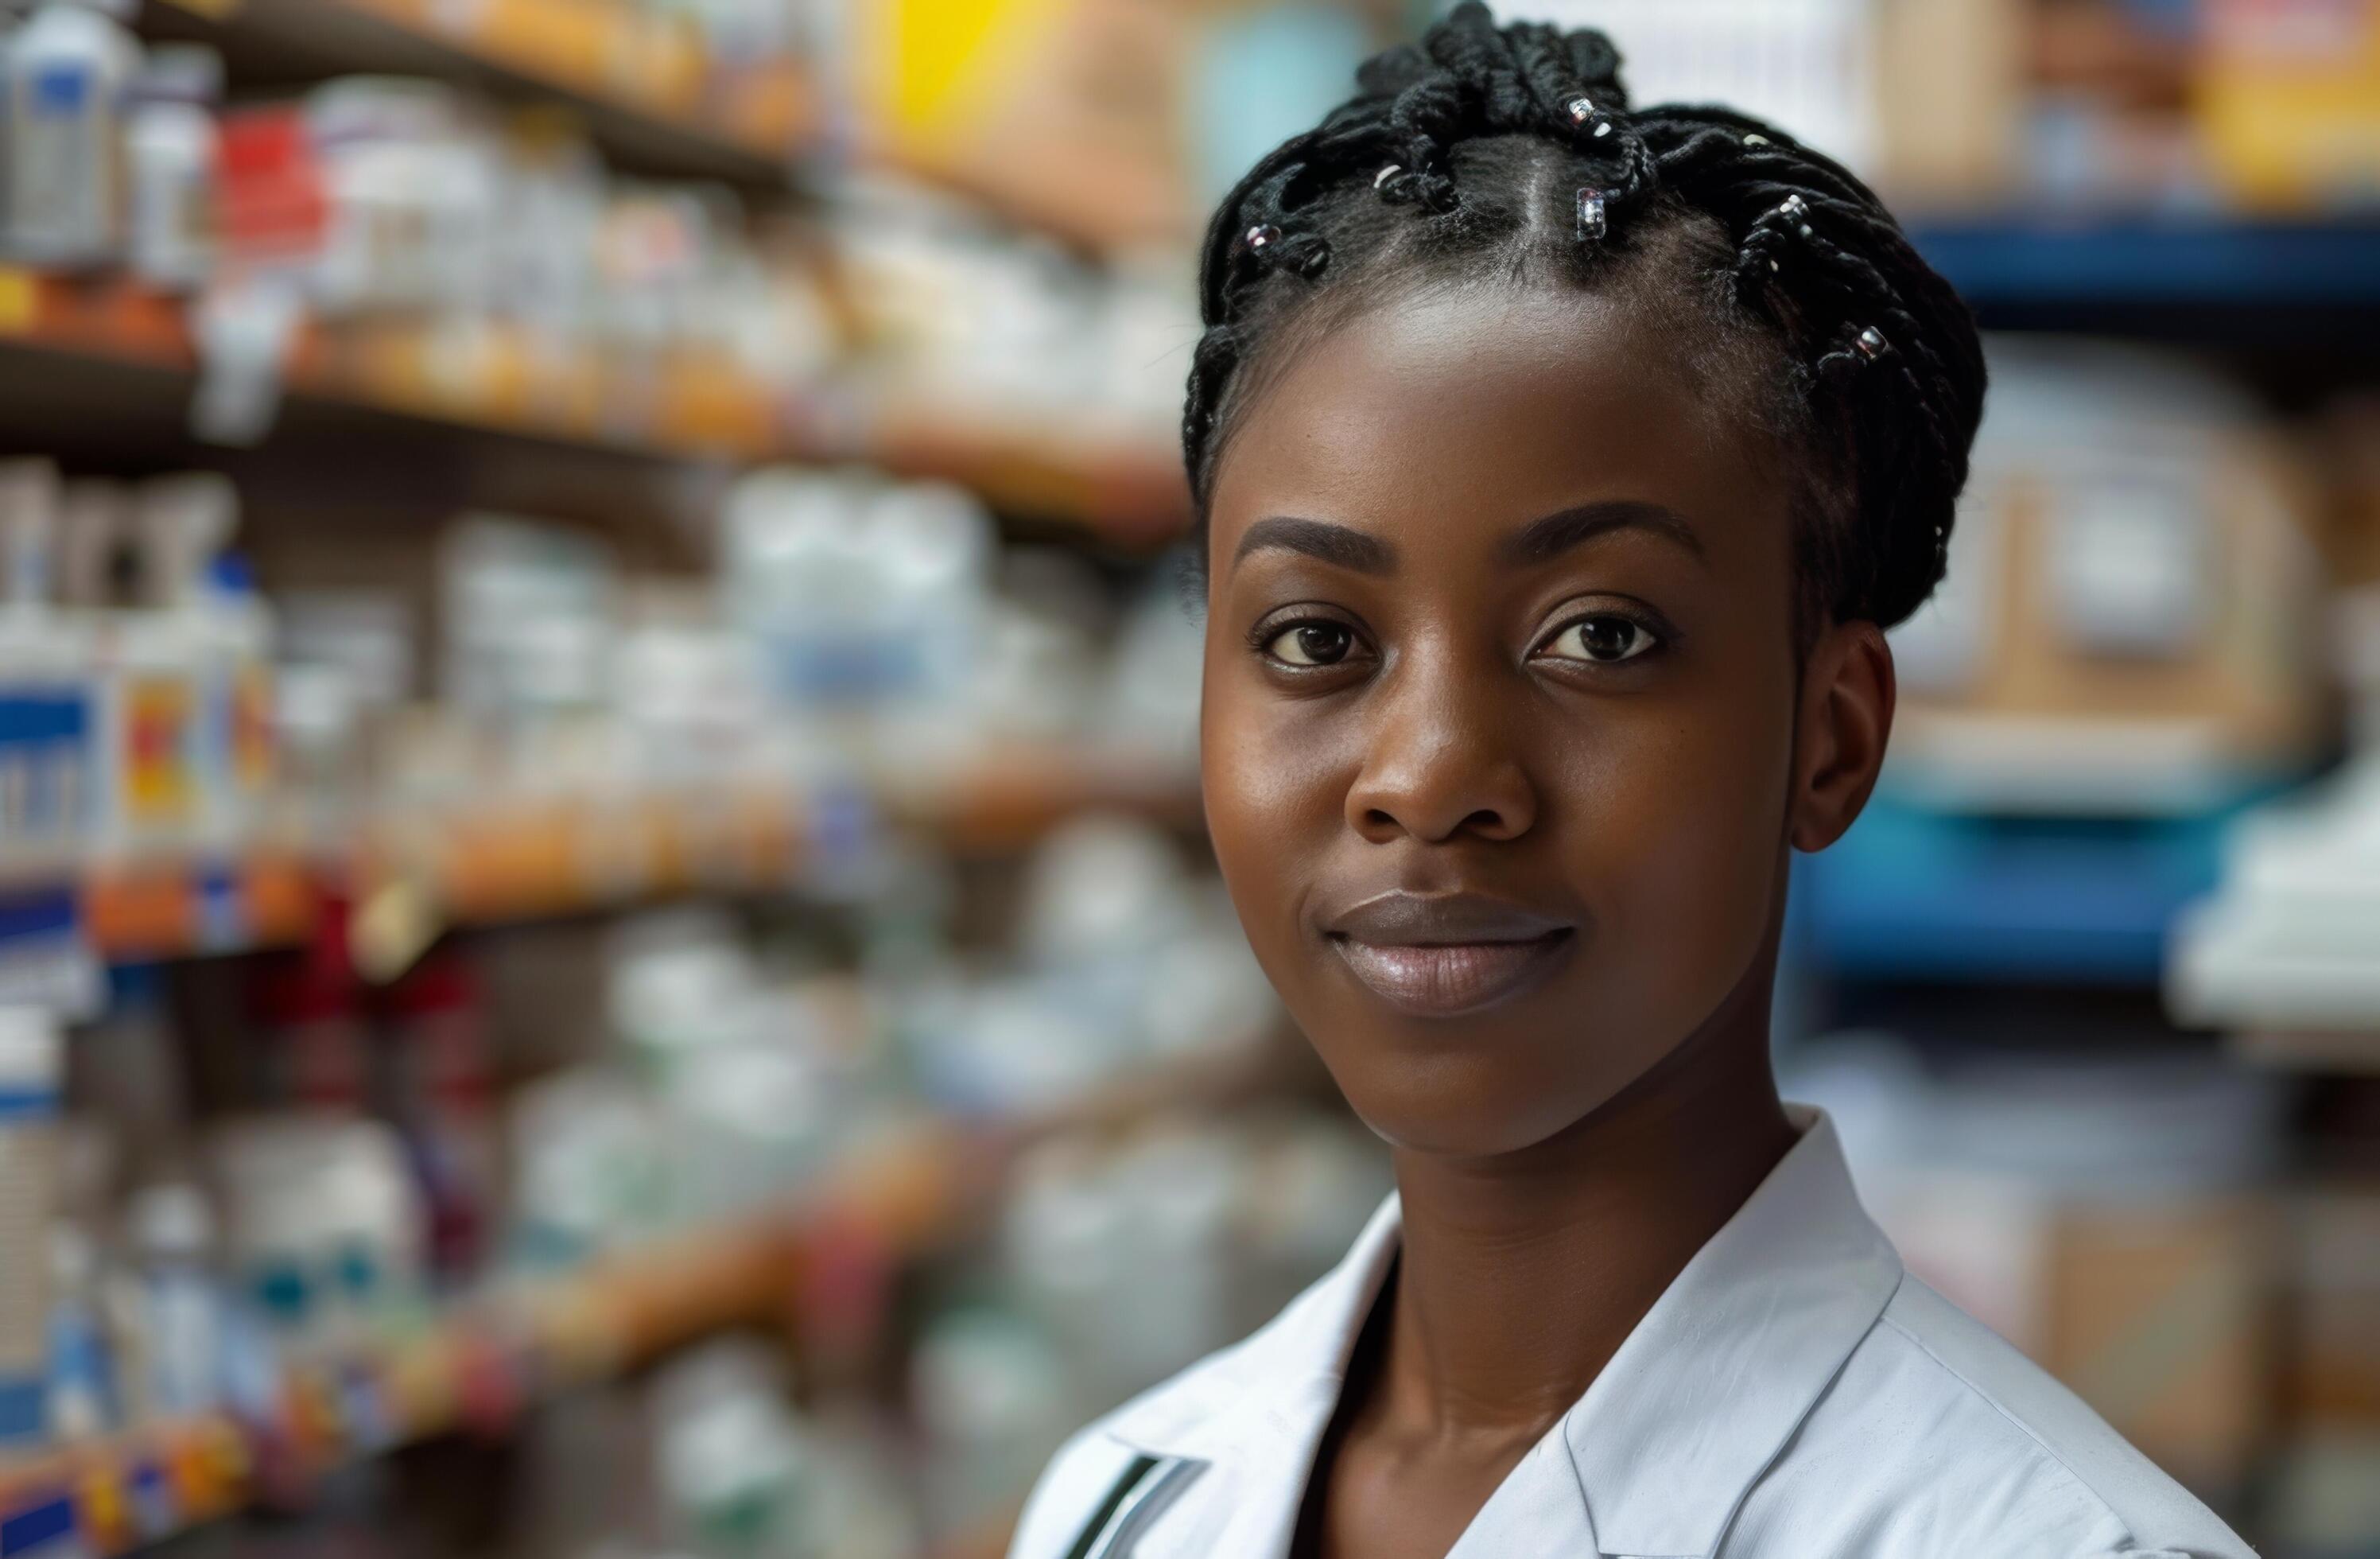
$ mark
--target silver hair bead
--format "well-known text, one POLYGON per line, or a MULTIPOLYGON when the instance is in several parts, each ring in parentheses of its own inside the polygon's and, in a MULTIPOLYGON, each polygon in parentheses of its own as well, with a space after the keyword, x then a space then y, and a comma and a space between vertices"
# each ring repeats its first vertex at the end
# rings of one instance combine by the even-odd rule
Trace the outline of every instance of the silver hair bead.
POLYGON ((1609 136, 1612 131, 1612 125, 1608 120, 1597 124, 1593 133, 1595 139, 1600 139, 1609 136))
POLYGON ((1789 220, 1799 222, 1806 218, 1809 213, 1809 208, 1803 198, 1796 193, 1788 196, 1777 209, 1777 213, 1789 220))
POLYGON ((1376 176, 1373 188, 1377 190, 1382 189, 1389 180, 1402 172, 1402 165, 1394 163, 1383 166, 1376 176))
POLYGON ((1244 244, 1252 252, 1260 251, 1279 241, 1282 236, 1281 229, 1274 225, 1259 225, 1249 228, 1243 238, 1244 244))
POLYGON ((1767 146, 1771 144, 1769 139, 1756 133, 1747 133, 1742 139, 1742 144, 1747 147, 1767 146))
POLYGON ((1582 241, 1600 240, 1608 234, 1609 219, 1606 192, 1597 189, 1580 188, 1576 200, 1578 237, 1582 241))
POLYGON ((1871 325, 1863 329, 1853 342, 1853 348, 1865 359, 1872 362, 1879 359, 1888 347, 1888 340, 1879 330, 1871 325))
POLYGON ((1571 100, 1565 106, 1574 124, 1584 124, 1595 116, 1596 106, 1590 98, 1583 96, 1571 100))

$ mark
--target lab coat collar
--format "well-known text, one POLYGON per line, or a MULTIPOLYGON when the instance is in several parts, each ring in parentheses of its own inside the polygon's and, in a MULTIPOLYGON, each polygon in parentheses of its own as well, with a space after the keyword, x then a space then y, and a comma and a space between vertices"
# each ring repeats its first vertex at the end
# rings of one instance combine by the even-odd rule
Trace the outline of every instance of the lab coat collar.
POLYGON ((1241 1342, 1126 1404, 1109 1419, 1108 1434, 1145 1455, 1232 1462, 1285 1452, 1320 1432, 1334 1408, 1354 1348, 1399 1248, 1400 1203, 1393 1192, 1377 1208, 1343 1259, 1263 1327, 1241 1342))
MULTIPOLYGON (((1789 1439, 1897 1290, 1903 1273, 1898 1255, 1858 1202, 1831 1120, 1814 1106, 1786 1106, 1800 1138, 1742 1206, 1688 1262, 1556 1428, 1572 1457, 1583 1503, 1582 1526, 1604 1555, 1708 1556, 1744 1495, 1789 1439)), ((1343 1261, 1259 1333, 1118 1412, 1109 1433, 1147 1455, 1222 1462, 1309 1455, 1333 1408, 1354 1345, 1398 1248, 1399 1206, 1393 1194, 1378 1209, 1343 1261)))

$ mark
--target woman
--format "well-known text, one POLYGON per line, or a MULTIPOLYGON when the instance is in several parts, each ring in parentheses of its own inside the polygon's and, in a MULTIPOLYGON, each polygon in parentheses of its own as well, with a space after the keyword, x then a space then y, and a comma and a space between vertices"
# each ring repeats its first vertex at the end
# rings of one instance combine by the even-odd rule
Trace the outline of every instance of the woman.
POLYGON ((1208 825, 1257 958, 1359 1115, 1392 1146, 1397 1188, 1344 1261, 1262 1331, 1130 1403, 1066 1444, 1033 1492, 1013 1558, 1494 1559, 1533 1555, 1891 1556, 2246 1555, 2244 1544, 2060 1386, 1912 1277, 1857 1204, 1828 1120, 1779 1100, 1766 1030, 1791 849, 1823 849, 1861 812, 1882 762, 1896 697, 1888 628, 1937 585, 1985 383, 1973 319, 1862 183, 1778 130, 1718 108, 1630 110, 1605 38, 1496 23, 1475 4, 1363 71, 1359 97, 1262 162, 1221 206, 1204 252, 1204 317, 1184 426, 1208 603, 1201 755, 1208 825))

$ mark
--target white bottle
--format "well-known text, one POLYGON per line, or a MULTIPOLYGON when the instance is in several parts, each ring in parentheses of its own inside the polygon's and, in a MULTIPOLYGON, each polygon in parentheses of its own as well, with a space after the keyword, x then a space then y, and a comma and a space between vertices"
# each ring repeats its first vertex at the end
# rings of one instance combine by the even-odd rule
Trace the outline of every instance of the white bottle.
POLYGON ((125 8, 113 0, 49 0, 9 42, 6 60, 6 249, 13 259, 40 266, 78 267, 106 263, 120 253, 122 230, 121 116, 123 99, 140 58, 137 42, 114 18, 125 8))
POLYGON ((204 1195, 192 1184, 170 1182, 149 1187, 134 1197, 127 1212, 139 1264, 141 1317, 148 1369, 139 1395, 149 1416, 169 1419, 189 1418, 213 1410, 223 1399, 225 1338, 222 1292, 210 1264, 215 1234, 213 1213, 204 1195))
POLYGON ((117 1427, 113 1362, 103 1314, 99 1249, 88 1231, 74 1221, 61 1217, 52 1226, 49 1248, 52 1285, 48 1332, 50 1357, 47 1405, 48 1439, 63 1445, 88 1444, 117 1427))
POLYGON ((0 461, 0 603, 9 607, 42 608, 55 601, 56 548, 61 485, 56 465, 46 457, 0 461))
POLYGON ((201 44, 162 44, 152 50, 132 96, 125 128, 126 173, 129 187, 128 257, 134 273, 153 286, 175 292, 195 291, 209 279, 214 262, 220 137, 214 108, 223 90, 224 66, 218 52, 201 44))
POLYGON ((238 526, 240 502, 234 483, 218 473, 192 472, 154 479, 139 489, 135 517, 144 599, 152 611, 144 615, 144 633, 188 674, 186 776, 190 804, 185 821, 208 844, 234 844, 255 821, 256 805, 269 775, 269 744, 261 729, 268 717, 265 675, 271 635, 271 619, 240 566, 223 567, 225 545, 238 526))
POLYGON ((58 473, 48 460, 0 461, 0 858, 14 863, 67 859, 78 846, 89 822, 91 701, 86 644, 79 625, 55 606, 60 496, 58 473))

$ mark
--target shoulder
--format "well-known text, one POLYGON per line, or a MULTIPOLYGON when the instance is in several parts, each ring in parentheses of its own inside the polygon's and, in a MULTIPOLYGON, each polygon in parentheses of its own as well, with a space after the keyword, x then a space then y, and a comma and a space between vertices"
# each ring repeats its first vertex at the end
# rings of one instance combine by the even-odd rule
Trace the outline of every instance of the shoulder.
POLYGON ((1104 1419, 1076 1432, 1060 1447, 1038 1477, 1026 1503, 1008 1552, 1009 1559, 1062 1559, 1075 1549, 1084 1528, 1111 1492, 1136 1464, 1137 1452, 1109 1436, 1104 1419))
POLYGON ((1831 1552, 2037 1559, 2253 1559, 2248 1544, 2077 1397, 2010 1344, 1915 1278, 1909 1277, 1743 1507, 1738 1529, 1822 1524, 1831 1552))
POLYGON ((1130 1492, 1135 1474, 1149 1475, 1166 1462, 1133 1442, 1148 1439, 1150 1430, 1187 1434, 1205 1426, 1200 1422, 1245 1384, 1233 1382, 1237 1362, 1250 1345, 1245 1340, 1211 1354, 1076 1431, 1061 1445, 1041 1471, 1026 1503, 1008 1553, 1009 1559, 1061 1559, 1074 1552, 1086 1528, 1114 1494, 1130 1492))

